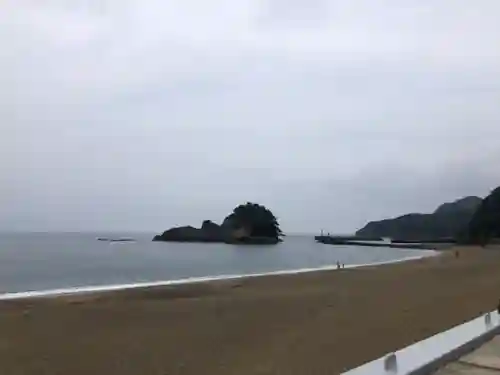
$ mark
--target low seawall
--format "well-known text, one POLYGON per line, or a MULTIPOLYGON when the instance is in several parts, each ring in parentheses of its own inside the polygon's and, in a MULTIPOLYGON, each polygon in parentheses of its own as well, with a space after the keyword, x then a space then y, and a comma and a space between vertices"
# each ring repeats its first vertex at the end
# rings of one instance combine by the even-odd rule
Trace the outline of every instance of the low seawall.
POLYGON ((357 240, 345 239, 340 237, 324 236, 316 236, 315 240, 320 243, 334 245, 350 245, 354 246, 377 247, 395 248, 412 249, 421 249, 423 250, 434 249, 434 246, 430 243, 416 243, 412 242, 404 243, 389 242, 373 241, 357 240))

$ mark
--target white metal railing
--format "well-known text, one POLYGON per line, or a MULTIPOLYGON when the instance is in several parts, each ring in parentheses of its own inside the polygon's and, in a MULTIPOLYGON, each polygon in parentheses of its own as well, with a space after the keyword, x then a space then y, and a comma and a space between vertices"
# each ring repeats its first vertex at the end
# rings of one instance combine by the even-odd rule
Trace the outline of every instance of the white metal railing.
POLYGON ((494 311, 481 316, 468 322, 448 330, 435 335, 429 338, 392 353, 344 373, 343 375, 405 375, 414 374, 428 366, 441 360, 448 354, 484 336, 485 337, 496 333, 500 335, 500 318, 498 312, 494 311))

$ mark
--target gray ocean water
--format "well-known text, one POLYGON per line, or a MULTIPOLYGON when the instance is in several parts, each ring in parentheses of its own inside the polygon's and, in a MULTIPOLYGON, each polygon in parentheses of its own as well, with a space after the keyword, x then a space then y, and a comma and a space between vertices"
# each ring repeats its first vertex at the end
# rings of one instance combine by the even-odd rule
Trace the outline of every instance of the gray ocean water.
POLYGON ((315 243, 313 236, 287 236, 284 242, 275 246, 239 246, 220 244, 163 243, 151 242, 152 234, 114 233, 36 233, 18 234, 0 234, 0 293, 40 290, 74 287, 157 281, 230 274, 245 274, 320 267, 334 264, 338 261, 347 265, 354 265, 395 260, 420 255, 420 250, 324 245, 315 243), (137 242, 113 243, 97 241, 97 237, 107 237, 111 238, 132 237, 137 242))

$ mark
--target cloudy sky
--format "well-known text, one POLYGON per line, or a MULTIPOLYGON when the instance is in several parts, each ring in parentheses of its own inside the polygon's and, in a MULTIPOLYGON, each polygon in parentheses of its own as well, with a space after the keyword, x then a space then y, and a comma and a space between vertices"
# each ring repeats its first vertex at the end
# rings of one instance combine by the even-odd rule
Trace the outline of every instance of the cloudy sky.
POLYGON ((484 195, 500 184, 500 0, 490 0, 174 0, 0 0, 0 230, 129 230, 160 231, 174 225, 199 224, 205 217, 219 221, 236 205, 250 200, 265 204, 280 218, 283 229, 289 232, 316 232, 322 228, 335 233, 350 233, 368 221, 409 212, 433 210, 438 204, 466 195, 484 195))

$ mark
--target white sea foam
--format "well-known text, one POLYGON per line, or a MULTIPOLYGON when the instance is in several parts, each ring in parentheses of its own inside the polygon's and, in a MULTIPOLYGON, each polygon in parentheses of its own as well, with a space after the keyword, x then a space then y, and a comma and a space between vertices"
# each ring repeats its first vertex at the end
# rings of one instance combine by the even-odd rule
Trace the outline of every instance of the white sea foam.
MULTIPOLYGON (((99 292, 104 292, 160 286, 166 286, 222 280, 229 280, 277 275, 289 275, 313 272, 321 271, 338 270, 337 265, 322 266, 322 267, 275 271, 259 273, 243 274, 233 274, 199 277, 194 277, 179 279, 125 284, 103 285, 74 287, 46 290, 38 290, 0 294, 0 300, 13 300, 29 298, 49 297, 99 292)), ((431 250, 424 250, 417 256, 409 257, 387 261, 352 265, 346 265, 344 269, 349 269, 363 267, 397 263, 420 259, 439 254, 431 250)))

